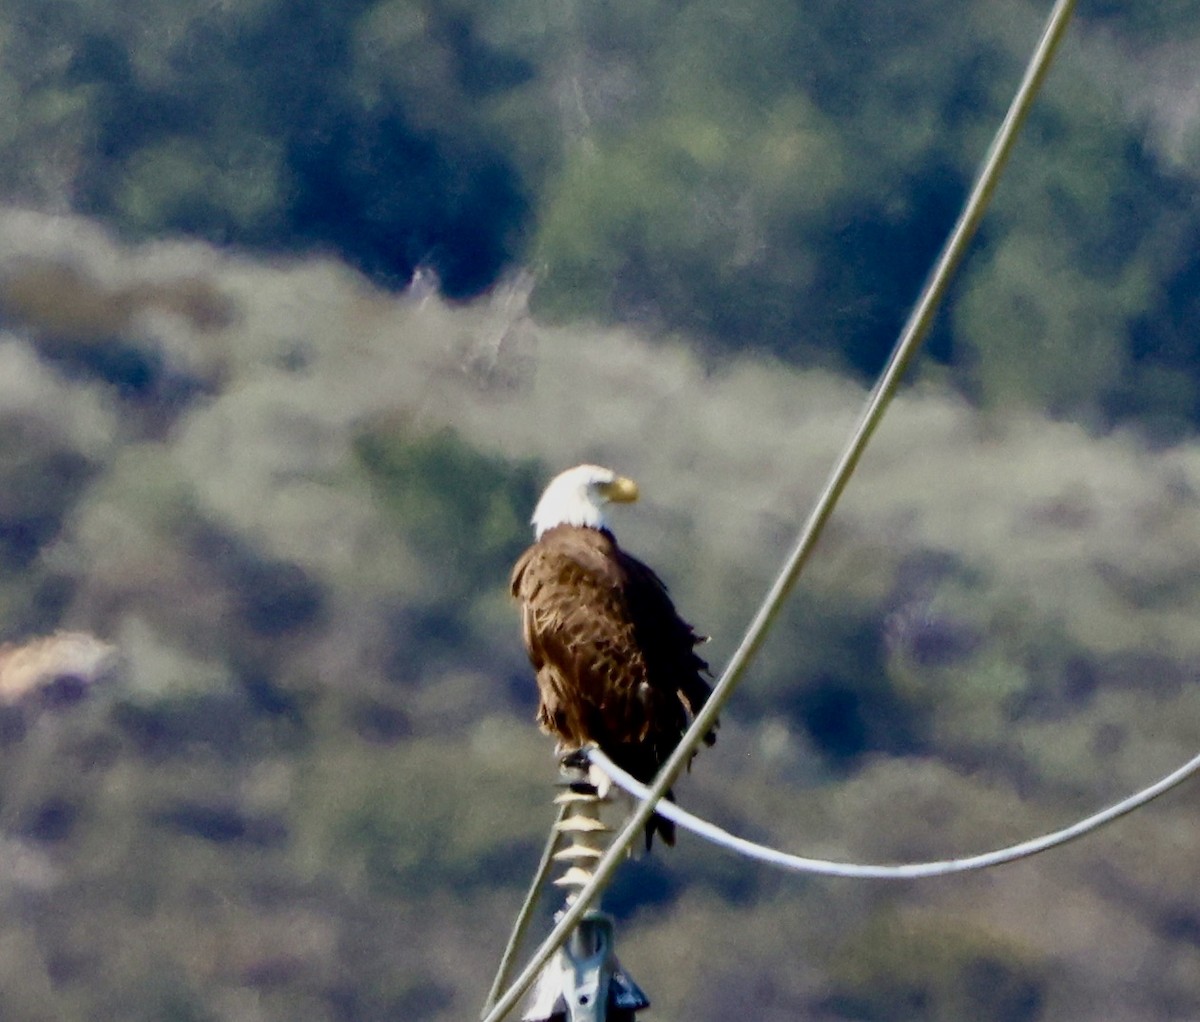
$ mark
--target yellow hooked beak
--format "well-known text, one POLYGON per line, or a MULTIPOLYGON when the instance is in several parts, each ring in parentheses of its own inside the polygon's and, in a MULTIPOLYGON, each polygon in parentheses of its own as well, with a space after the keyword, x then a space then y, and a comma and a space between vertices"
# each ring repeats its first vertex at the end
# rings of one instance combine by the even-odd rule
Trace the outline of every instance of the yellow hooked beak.
POLYGON ((637 484, 631 479, 624 477, 618 477, 599 487, 601 493, 610 501, 620 503, 635 502, 639 496, 639 490, 637 484))

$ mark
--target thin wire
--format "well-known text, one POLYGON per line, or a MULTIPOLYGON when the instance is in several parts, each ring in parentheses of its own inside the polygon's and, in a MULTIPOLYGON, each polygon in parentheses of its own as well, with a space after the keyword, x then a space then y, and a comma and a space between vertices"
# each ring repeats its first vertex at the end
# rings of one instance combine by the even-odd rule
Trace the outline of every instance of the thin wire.
MULTIPOLYGON (((1029 857, 1079 838, 1137 809, 1179 785, 1200 771, 1200 754, 1182 766, 1146 788, 1068 827, 998 850, 962 858, 916 863, 889 865, 843 863, 794 855, 740 838, 682 809, 673 802, 663 801, 655 811, 685 829, 723 848, 764 863, 797 872, 837 877, 893 880, 937 877, 982 869, 1029 857)), ((649 798, 650 790, 616 765, 601 750, 590 748, 588 757, 624 790, 642 800, 649 798)))
POLYGON ((778 576, 708 699, 650 787, 648 799, 637 806, 595 867, 591 880, 583 887, 513 983, 482 1022, 499 1022, 509 1013, 609 881, 654 810, 710 729, 766 636, 848 482, 897 387, 902 374, 919 348, 949 281, 981 219, 1020 128, 1047 73, 1070 20, 1076 0, 1057 0, 1015 95, 983 161, 972 191, 907 321, 888 364, 869 397, 860 420, 778 576))
POLYGON ((509 979, 517 949, 523 939, 543 885, 552 865, 553 857, 561 840, 560 824, 565 820, 568 810, 568 804, 564 803, 560 806, 555 822, 551 829, 539 862, 503 953, 481 1014, 486 1015, 496 1002, 509 979))

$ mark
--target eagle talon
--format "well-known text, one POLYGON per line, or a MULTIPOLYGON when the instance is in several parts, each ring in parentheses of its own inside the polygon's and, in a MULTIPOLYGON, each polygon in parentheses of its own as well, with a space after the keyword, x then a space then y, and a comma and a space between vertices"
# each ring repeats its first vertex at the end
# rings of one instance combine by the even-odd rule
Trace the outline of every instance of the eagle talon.
POLYGON ((588 781, 576 780, 563 780, 556 783, 574 794, 592 797, 599 797, 597 786, 588 781))
POLYGON ((565 769, 572 769, 584 771, 588 770, 590 762, 586 748, 579 748, 566 751, 561 754, 559 759, 561 767, 565 769))

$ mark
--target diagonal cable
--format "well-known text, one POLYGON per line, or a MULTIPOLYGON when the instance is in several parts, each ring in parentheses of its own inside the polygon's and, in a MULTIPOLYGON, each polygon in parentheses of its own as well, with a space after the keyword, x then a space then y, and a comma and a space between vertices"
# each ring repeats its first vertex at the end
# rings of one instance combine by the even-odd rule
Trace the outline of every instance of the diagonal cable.
POLYGON ((1075 8, 1075 0, 1056 0, 1015 95, 981 165, 969 197, 918 298, 884 370, 868 398, 861 417, 784 564, 707 701, 651 785, 648 796, 627 819, 603 858, 597 862, 592 878, 562 915, 521 973, 481 1022, 499 1022, 508 1014, 608 882, 665 793, 690 760, 698 744, 711 727, 764 640, 824 528, 898 386, 901 377, 922 343, 950 280, 982 218, 1021 127, 1048 72, 1075 8))
POLYGON ((561 837, 559 826, 566 818, 568 807, 565 803, 560 806, 555 822, 551 827, 549 835, 525 898, 517 916, 483 1008, 483 1015, 491 1010, 508 982, 517 951, 523 939, 546 878, 549 874, 561 837))

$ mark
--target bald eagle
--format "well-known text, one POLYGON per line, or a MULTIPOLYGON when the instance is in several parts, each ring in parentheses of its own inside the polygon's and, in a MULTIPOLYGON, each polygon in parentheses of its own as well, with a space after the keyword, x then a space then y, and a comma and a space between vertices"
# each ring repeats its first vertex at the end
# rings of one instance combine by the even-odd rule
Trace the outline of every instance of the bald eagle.
MULTIPOLYGON (((518 559, 511 577, 511 591, 521 605, 524 644, 537 675, 540 703, 536 717, 542 729, 558 737, 560 753, 566 754, 594 741, 614 762, 642 781, 649 782, 676 747, 684 731, 711 693, 706 663, 694 650, 704 640, 678 615, 664 584, 651 568, 620 549, 603 513, 607 504, 633 502, 639 497, 636 483, 605 468, 583 464, 556 476, 544 491, 532 517, 536 540, 518 559)), ((674 824, 655 815, 646 825, 647 849, 657 831, 668 845, 674 845, 674 824)), ((704 739, 710 746, 716 738, 711 730, 704 739)))

